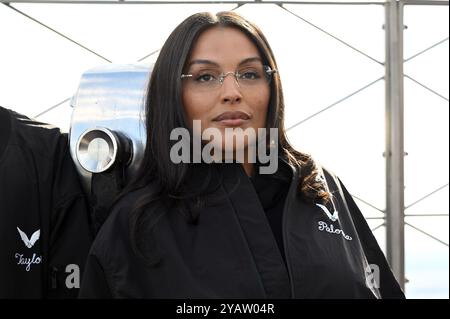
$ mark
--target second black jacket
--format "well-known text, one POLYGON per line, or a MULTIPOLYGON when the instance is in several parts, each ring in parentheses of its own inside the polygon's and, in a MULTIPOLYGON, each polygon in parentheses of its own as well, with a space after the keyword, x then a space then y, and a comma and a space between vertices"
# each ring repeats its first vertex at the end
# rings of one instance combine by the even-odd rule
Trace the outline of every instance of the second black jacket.
POLYGON ((92 240, 88 208, 69 151, 67 134, 62 134, 58 128, 31 119, 7 109, 0 107, 0 298, 75 298, 78 294, 83 268, 92 240))

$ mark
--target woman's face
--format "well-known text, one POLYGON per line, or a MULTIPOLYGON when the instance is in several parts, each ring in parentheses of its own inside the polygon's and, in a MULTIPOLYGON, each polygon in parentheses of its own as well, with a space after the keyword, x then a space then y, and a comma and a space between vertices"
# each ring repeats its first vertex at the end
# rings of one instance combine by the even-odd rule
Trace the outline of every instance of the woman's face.
MULTIPOLYGON (((270 94, 270 86, 268 81, 255 81, 255 69, 260 73, 263 69, 262 61, 257 48, 246 35, 237 29, 229 27, 214 27, 202 33, 193 47, 185 74, 190 74, 194 76, 182 79, 183 83, 182 97, 188 124, 192 128, 193 120, 201 120, 201 132, 208 128, 218 128, 223 138, 225 134, 225 128, 232 128, 253 129, 257 135, 257 129, 265 127, 270 94), (226 74, 230 72, 223 80, 223 84, 210 85, 221 73, 226 74), (245 76, 238 83, 233 74, 236 70, 245 76)), ((244 145, 237 146, 246 148, 249 140, 245 139, 244 145)), ((222 149, 224 149, 224 141, 222 141, 222 149)), ((195 135, 199 133, 194 130, 195 135)), ((217 142, 213 138, 213 143, 217 142)))

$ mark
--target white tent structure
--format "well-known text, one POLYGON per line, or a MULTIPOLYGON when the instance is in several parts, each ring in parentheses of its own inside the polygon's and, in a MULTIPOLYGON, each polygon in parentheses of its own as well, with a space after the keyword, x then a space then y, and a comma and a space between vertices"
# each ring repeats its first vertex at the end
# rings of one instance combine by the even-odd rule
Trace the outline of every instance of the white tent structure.
POLYGON ((449 165, 449 18, 448 1, 430 0, 314 1, 231 1, 102 1, 0 0, 0 105, 68 130, 71 116, 70 99, 77 87, 81 74, 88 69, 106 63, 148 63, 154 61, 164 40, 178 23, 190 14, 201 11, 236 10, 260 26, 271 44, 278 62, 286 99, 286 127, 290 141, 300 150, 308 152, 342 178, 368 220, 380 244, 384 249, 396 276, 410 298, 449 298, 449 195, 448 191, 449 165), (328 136, 334 136, 333 144, 328 136))

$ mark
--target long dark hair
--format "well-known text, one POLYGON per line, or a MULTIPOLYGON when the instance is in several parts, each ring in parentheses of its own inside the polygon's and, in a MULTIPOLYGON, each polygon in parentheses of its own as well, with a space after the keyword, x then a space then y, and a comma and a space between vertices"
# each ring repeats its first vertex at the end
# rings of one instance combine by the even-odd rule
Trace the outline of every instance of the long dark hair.
MULTIPOLYGON (((156 246, 148 241, 149 224, 154 225, 159 217, 144 213, 150 205, 175 206, 187 214, 188 221, 195 223, 199 216, 194 213, 199 210, 186 208, 193 204, 200 205, 202 197, 211 192, 210 183, 211 175, 206 176, 203 185, 194 191, 185 187, 192 170, 192 164, 184 163, 174 164, 170 158, 170 150, 175 142, 170 140, 170 134, 173 129, 181 127, 188 128, 182 101, 182 88, 180 76, 184 71, 194 44, 202 32, 216 26, 236 28, 245 34, 257 48, 264 64, 277 69, 276 62, 272 51, 265 37, 258 27, 235 12, 221 12, 216 14, 208 13, 200 13, 190 16, 174 29, 166 41, 154 66, 149 83, 145 103, 147 137, 147 144, 142 161, 135 179, 128 185, 123 194, 152 184, 155 191, 149 192, 140 198, 130 216, 130 231, 133 248, 138 255, 147 255, 146 261, 154 264, 159 259, 150 257, 144 252, 148 249, 155 251, 156 246)), ((306 202, 327 202, 330 196, 319 176, 321 171, 309 155, 296 151, 288 142, 284 128, 284 102, 281 84, 278 74, 271 81, 269 106, 267 116, 266 128, 278 128, 278 138, 279 154, 288 160, 291 165, 297 168, 300 173, 298 193, 306 202)))

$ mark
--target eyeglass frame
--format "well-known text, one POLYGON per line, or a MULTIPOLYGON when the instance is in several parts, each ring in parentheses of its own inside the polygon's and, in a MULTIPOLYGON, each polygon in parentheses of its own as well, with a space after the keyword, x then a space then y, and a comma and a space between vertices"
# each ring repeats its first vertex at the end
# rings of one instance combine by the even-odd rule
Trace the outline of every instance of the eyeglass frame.
MULTIPOLYGON (((225 79, 229 74, 233 74, 238 85, 239 87, 239 76, 241 75, 237 69, 235 72, 231 71, 224 73, 222 72, 219 76, 219 81, 220 87, 222 86, 225 79)), ((272 69, 271 67, 267 65, 263 65, 263 67, 264 71, 270 82, 271 78, 272 78, 273 74, 279 72, 275 69, 272 69)), ((187 78, 191 78, 195 75, 191 74, 181 74, 180 78, 182 79, 187 78)))

